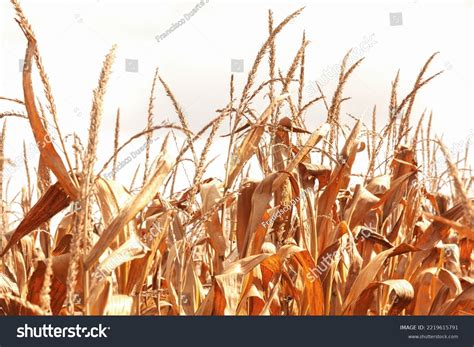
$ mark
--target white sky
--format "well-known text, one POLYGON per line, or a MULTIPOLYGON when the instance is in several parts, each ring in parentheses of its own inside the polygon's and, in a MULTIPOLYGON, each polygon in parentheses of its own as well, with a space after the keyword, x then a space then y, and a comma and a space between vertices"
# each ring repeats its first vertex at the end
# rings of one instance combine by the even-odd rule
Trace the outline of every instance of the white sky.
MULTIPOLYGON (((108 158, 112 150, 112 139, 115 110, 120 106, 122 113, 122 140, 144 128, 152 78, 155 67, 159 67, 161 75, 168 83, 184 109, 193 130, 197 130, 215 115, 215 110, 224 106, 228 101, 231 59, 244 59, 244 72, 235 74, 238 97, 257 52, 267 35, 267 9, 273 9, 276 23, 301 6, 307 5, 303 14, 286 27, 277 40, 277 65, 285 72, 299 46, 303 29, 311 42, 307 50, 306 67, 306 80, 319 80, 324 70, 339 63, 349 48, 358 46, 371 36, 374 44, 362 54, 367 58, 348 83, 344 94, 353 98, 342 106, 343 116, 347 112, 369 121, 374 103, 379 107, 379 124, 383 124, 386 115, 391 83, 397 70, 401 69, 400 94, 404 95, 412 86, 420 67, 433 52, 441 51, 428 72, 447 71, 420 92, 414 113, 417 118, 425 107, 434 113, 434 128, 450 145, 474 139, 473 100, 473 1, 366 1, 306 1, 210 1, 182 25, 159 43, 155 38, 181 19, 195 7, 198 1, 25 1, 21 4, 36 33, 44 64, 48 73, 59 112, 61 126, 65 133, 75 131, 82 135, 85 143, 92 92, 96 85, 103 58, 113 44, 118 43, 118 52, 107 94, 99 157, 99 161, 108 158), (139 73, 125 72, 125 59, 138 59, 139 73), (388 15, 394 12, 402 12, 403 25, 391 27, 388 15)), ((0 0, 0 96, 22 97, 19 61, 24 55, 26 42, 14 19, 14 13, 8 1, 0 0)), ((31 144, 32 138, 24 120, 10 119, 6 153, 11 159, 20 154, 23 139, 31 144)), ((156 122, 178 120, 160 85, 157 90, 155 109, 156 122)), ((326 118, 322 107, 317 106, 305 115, 311 130, 326 118)), ((224 154, 224 140, 218 140, 212 150, 213 155, 224 154)), ((325 95, 331 97, 335 86, 336 78, 324 86, 325 95)), ((216 161, 214 168, 217 176, 222 172, 222 162, 216 161)), ((0 111, 13 109, 12 104, 0 102, 0 111)), ((266 59, 260 81, 266 77, 266 59)), ((134 170, 135 163, 120 175, 134 170)), ((142 145, 138 142, 131 150, 142 145)))

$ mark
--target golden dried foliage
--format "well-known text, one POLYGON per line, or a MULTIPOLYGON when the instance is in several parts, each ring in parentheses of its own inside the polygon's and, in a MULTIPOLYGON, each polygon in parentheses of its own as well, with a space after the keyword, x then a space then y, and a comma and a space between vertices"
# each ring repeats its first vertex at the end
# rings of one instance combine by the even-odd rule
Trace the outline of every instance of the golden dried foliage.
POLYGON ((473 230, 472 172, 465 161, 454 161, 443 142, 431 139, 431 114, 427 125, 422 114, 414 130, 409 123, 414 117, 413 105, 418 90, 439 74, 423 79, 435 54, 423 66, 410 93, 398 102, 399 73, 393 82, 387 123, 382 127, 374 106, 370 130, 361 120, 344 120, 341 111, 344 88, 362 59, 348 67, 350 52, 344 57, 337 86, 329 105, 322 92, 306 102, 304 77, 307 40, 305 34, 286 75, 276 75, 277 34, 301 13, 300 9, 275 26, 272 11, 268 15, 268 38, 259 51, 238 100, 232 75, 230 87, 230 100, 206 126, 194 133, 173 91, 156 70, 152 85, 145 130, 120 144, 120 112, 115 121, 114 153, 101 170, 95 170, 106 84, 112 68, 115 47, 106 57, 93 100, 87 146, 83 148, 78 137, 74 138, 75 169, 70 165, 52 93, 32 29, 17 0, 12 0, 19 24, 27 40, 23 80, 24 100, 0 98, 23 106, 41 156, 37 169, 25 159, 27 176, 21 220, 9 225, 9 207, 2 175, 9 163, 4 154, 8 129, 5 120, 0 138, 1 257, 0 270, 0 315, 132 315, 474 315, 473 230), (142 184, 132 192, 116 180, 117 162, 121 149, 142 136, 147 140, 142 184), (210 150, 227 118, 229 122, 229 144, 224 176, 216 177, 208 170, 210 150), (180 124, 154 125, 154 100, 157 82, 161 83, 177 113, 180 124), (39 73, 63 155, 57 151, 32 84, 32 73, 39 73), (319 99, 325 101, 327 122, 310 131, 303 119, 319 99), (174 183, 188 161, 195 167, 187 189, 174 193, 174 183), (186 140, 173 160, 168 153, 168 135, 183 131, 186 140), (268 88, 268 105, 259 115, 250 103, 268 88), (256 86, 260 64, 268 53, 269 79, 256 86), (435 178, 439 165, 438 147, 447 161, 447 171, 435 178), (249 166, 258 164, 262 176, 248 177, 249 166), (209 130, 202 152, 194 145, 209 130), (29 179, 34 172, 38 173, 36 191, 29 179), (151 134, 165 139, 159 149, 151 134), (451 189, 439 189, 443 176, 451 189), (354 172, 365 161, 364 175, 354 172), (111 162, 113 175, 102 175, 111 162), (56 228, 50 220, 60 220, 56 228))

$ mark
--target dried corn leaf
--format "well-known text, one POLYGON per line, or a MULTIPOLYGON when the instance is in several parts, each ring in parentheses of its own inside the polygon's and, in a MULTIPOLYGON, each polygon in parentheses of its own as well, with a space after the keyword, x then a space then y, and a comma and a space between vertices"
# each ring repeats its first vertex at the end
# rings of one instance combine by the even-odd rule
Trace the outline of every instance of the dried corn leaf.
POLYGON ((389 293, 394 293, 394 299, 392 303, 389 303, 388 315, 397 315, 414 299, 414 289, 410 282, 402 279, 398 279, 396 280, 387 280, 380 282, 373 282, 361 293, 354 304, 355 308, 353 314, 356 315, 366 315, 370 307, 374 300, 376 294, 376 290, 381 287, 388 287, 389 293))
POLYGON ((14 245, 22 238, 32 231, 44 224, 46 222, 69 205, 71 201, 69 197, 58 182, 48 188, 46 192, 30 210, 25 216, 12 235, 8 243, 5 247, 2 254, 0 256, 2 256, 14 245))
POLYGON ((264 132, 265 128, 264 126, 267 120, 273 111, 287 96, 285 95, 274 99, 272 103, 265 110, 257 121, 252 127, 236 151, 235 155, 235 159, 229 171, 226 183, 227 188, 231 187, 237 177, 240 173, 247 162, 255 153, 257 147, 264 132))
POLYGON ((171 167, 171 160, 161 156, 158 161, 157 168, 150 180, 137 195, 129 199, 126 204, 114 218, 103 232, 99 240, 95 245, 85 260, 84 265, 87 270, 94 264, 120 233, 124 226, 134 218, 153 198, 157 193, 160 186, 170 171, 171 167))
POLYGON ((419 249, 407 244, 401 244, 398 246, 380 253, 365 266, 360 272, 347 296, 344 301, 343 310, 343 314, 350 314, 354 308, 354 302, 369 285, 373 282, 376 275, 378 274, 386 260, 391 257, 409 252, 417 251, 419 249))
POLYGON ((32 130, 44 163, 48 166, 57 178, 61 186, 71 199, 75 200, 78 196, 78 188, 67 171, 59 155, 56 151, 52 142, 52 138, 48 133, 44 126, 35 104, 35 96, 33 91, 31 74, 32 68, 32 60, 36 47, 36 43, 31 40, 29 40, 25 56, 23 70, 23 80, 24 102, 32 130))
POLYGON ((474 314, 474 284, 469 286, 451 302, 444 312, 443 315, 454 315, 462 313, 463 315, 468 314, 474 314))
MULTIPOLYGON (((130 238, 117 249, 112 252, 107 258, 98 265, 96 270, 91 276, 98 281, 100 281, 109 276, 120 266, 125 263, 144 256, 148 250, 149 250, 147 246, 142 243, 135 234, 132 234, 130 238)), ((128 279, 127 277, 128 273, 120 273, 120 276, 124 276, 126 277, 118 280, 121 282, 126 283, 128 279)))

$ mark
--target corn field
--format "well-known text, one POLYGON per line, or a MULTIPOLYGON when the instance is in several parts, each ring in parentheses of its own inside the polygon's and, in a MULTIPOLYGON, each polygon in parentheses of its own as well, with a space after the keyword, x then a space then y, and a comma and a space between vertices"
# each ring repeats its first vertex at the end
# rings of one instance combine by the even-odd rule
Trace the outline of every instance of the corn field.
POLYGON ((412 112, 419 89, 427 89, 443 71, 429 73, 436 52, 421 67, 408 94, 398 95, 399 73, 393 79, 389 105, 382 109, 374 107, 370 125, 355 117, 348 123, 341 113, 341 104, 349 99, 343 89, 364 59, 349 64, 350 50, 342 60, 336 89, 332 95, 325 95, 321 87, 317 96, 307 101, 304 93, 307 38, 304 34, 290 67, 276 67, 277 37, 287 24, 297 20, 302 8, 277 23, 268 11, 268 37, 257 53, 243 88, 237 91, 231 75, 228 99, 204 128, 194 132, 178 100, 157 69, 154 77, 143 131, 125 140, 119 139, 121 114, 117 114, 114 149, 107 162, 98 162, 97 157, 107 85, 114 65, 115 46, 105 57, 93 98, 86 139, 73 134, 74 146, 68 144, 59 123, 67 121, 67 115, 60 116, 38 47, 40 43, 18 1, 11 0, 26 46, 22 77, 23 97, 0 97, 25 111, 0 113, 3 123, 0 141, 1 252, 0 265, 0 315, 291 315, 474 315, 473 245, 474 237, 473 173, 467 148, 455 156, 432 129, 432 114, 412 112), (25 154, 23 188, 12 201, 5 195, 4 171, 10 163, 4 152, 6 138, 13 135, 12 122, 30 127, 40 154, 39 162, 30 162, 25 154), (131 182, 119 182, 115 176, 121 152, 132 142, 146 138, 145 159, 131 182), (156 125, 153 100, 157 92, 165 92, 180 121, 156 125), (221 174, 208 170, 210 148, 218 135, 228 139, 228 147, 223 149, 226 161, 221 174), (310 130, 305 119, 315 104, 325 105, 326 122, 310 130), (177 156, 170 155, 169 147, 175 132, 185 137, 177 156), (192 182, 185 190, 174 190, 185 169, 192 182), (152 135, 162 139, 157 157, 152 156, 152 135), (12 204, 21 205, 21 219, 12 221, 12 204), (38 76, 43 90, 33 90, 32 76, 38 76), (268 70, 265 80, 258 79, 260 69, 268 70), (202 151, 195 148, 198 140, 206 142, 202 151), (256 103, 266 106, 255 110, 256 103))

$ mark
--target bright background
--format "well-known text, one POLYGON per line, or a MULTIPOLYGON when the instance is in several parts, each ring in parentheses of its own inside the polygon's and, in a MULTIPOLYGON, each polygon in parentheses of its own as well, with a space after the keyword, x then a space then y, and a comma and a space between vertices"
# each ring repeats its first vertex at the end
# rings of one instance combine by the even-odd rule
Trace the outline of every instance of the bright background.
MULTIPOLYGON (((231 59, 244 59, 244 72, 235 74, 238 96, 258 50, 267 37, 267 10, 272 8, 276 24, 300 6, 307 6, 303 14, 286 27, 277 39, 277 65, 285 72, 300 44, 303 30, 311 41, 306 58, 306 77, 308 82, 321 79, 325 70, 339 64, 349 48, 359 46, 371 36, 373 45, 360 54, 367 58, 346 85, 345 95, 353 97, 342 108, 343 119, 348 119, 346 112, 369 122, 373 105, 378 107, 378 124, 383 124, 387 115, 390 85, 397 71, 401 69, 400 96, 409 91, 422 65, 433 52, 440 51, 426 76, 445 68, 445 73, 423 88, 417 97, 414 116, 418 117, 425 108, 434 113, 434 129, 454 151, 469 140, 474 141, 473 96, 473 1, 343 1, 258 1, 209 1, 193 16, 159 43, 154 37, 167 30, 195 7, 198 1, 24 1, 22 6, 36 34, 58 108, 63 133, 78 132, 85 144, 93 90, 96 86, 103 58, 113 44, 118 43, 118 54, 107 92, 100 144, 99 167, 112 153, 114 121, 117 106, 122 110, 122 140, 143 129, 146 123, 148 101, 154 70, 159 67, 161 76, 167 81, 188 117, 192 130, 196 131, 216 115, 215 110, 228 103, 228 88, 231 71, 231 59), (125 71, 125 59, 138 60, 138 72, 125 71), (390 26, 390 13, 402 13, 402 25, 390 26)), ((26 42, 14 19, 14 11, 8 1, 0 0, 0 96, 22 98, 19 61, 24 55, 26 42)), ((10 159, 22 157, 22 142, 25 138, 28 149, 33 141, 25 120, 9 118, 6 153, 10 159)), ((155 105, 155 123, 178 120, 169 101, 160 85, 157 89, 155 105)), ((210 157, 221 155, 214 163, 208 175, 222 175, 225 140, 218 138, 214 144, 210 157)), ((322 107, 314 107, 306 115, 310 131, 326 118, 322 107)), ((16 192, 17 179, 24 182, 24 170, 18 160, 13 160, 19 164, 11 172, 12 182, 11 193, 16 192)), ((126 166, 118 175, 125 183, 140 160, 126 166)), ((322 87, 326 95, 331 98, 337 81, 335 77, 322 87)), ((124 152, 123 157, 142 146, 143 142, 138 141, 124 152)), ((0 111, 10 110, 15 106, 1 101, 0 111)), ((33 153, 28 158, 36 164, 38 156, 33 153)), ((266 59, 260 81, 266 77, 266 59)))

